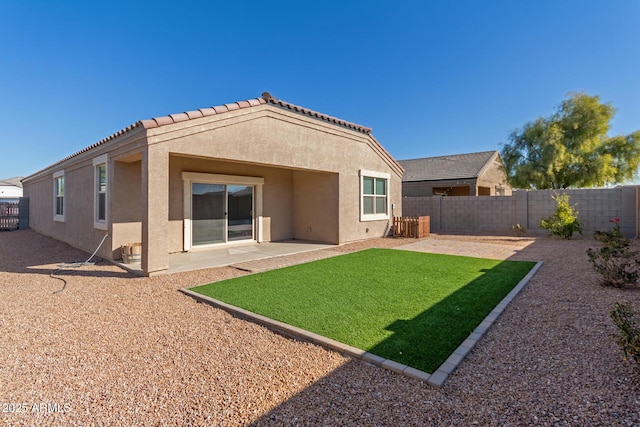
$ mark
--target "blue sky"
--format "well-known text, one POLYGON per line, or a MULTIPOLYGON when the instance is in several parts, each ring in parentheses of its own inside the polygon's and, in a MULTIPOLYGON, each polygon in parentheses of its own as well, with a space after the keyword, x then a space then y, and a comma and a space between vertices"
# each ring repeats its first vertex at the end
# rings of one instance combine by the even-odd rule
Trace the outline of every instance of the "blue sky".
POLYGON ((618 109, 610 134, 625 134, 640 129, 640 0, 434 1, 220 1, 14 1, 0 1, 0 178, 29 175, 139 120, 257 97, 265 90, 280 99, 372 128, 373 134, 396 159, 403 159, 499 149, 512 131, 539 117, 551 114, 568 93, 580 91, 598 95, 618 109))

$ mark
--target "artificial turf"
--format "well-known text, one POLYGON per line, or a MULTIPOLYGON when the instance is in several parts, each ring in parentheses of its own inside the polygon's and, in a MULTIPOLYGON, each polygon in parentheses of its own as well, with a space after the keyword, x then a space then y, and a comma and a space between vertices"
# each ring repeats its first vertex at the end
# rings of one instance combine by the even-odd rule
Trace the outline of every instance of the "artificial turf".
POLYGON ((256 274, 249 275, 192 288, 194 291, 273 319, 284 322, 430 373, 434 372, 487 315, 530 270, 536 263, 520 261, 505 261, 387 249, 369 249, 358 252, 256 274))

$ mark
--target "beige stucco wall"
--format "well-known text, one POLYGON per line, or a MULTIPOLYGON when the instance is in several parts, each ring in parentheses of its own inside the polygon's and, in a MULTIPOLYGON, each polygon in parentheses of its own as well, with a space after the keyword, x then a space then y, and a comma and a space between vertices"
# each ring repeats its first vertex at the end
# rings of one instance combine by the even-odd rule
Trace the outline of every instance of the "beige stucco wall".
MULTIPOLYGON (((30 198, 29 219, 30 228, 89 252, 93 252, 108 232, 109 234, 96 255, 113 260, 120 245, 117 236, 125 234, 117 233, 114 240, 111 224, 113 213, 118 213, 113 208, 112 198, 120 193, 114 187, 114 165, 115 159, 136 156, 140 157, 139 151, 146 143, 144 129, 138 128, 130 131, 108 143, 90 149, 86 149, 67 159, 59 162, 24 179, 24 196, 30 198), (94 228, 94 187, 95 183, 93 159, 108 154, 107 175, 109 189, 107 194, 109 207, 107 229, 94 228), (53 208, 53 174, 64 170, 65 180, 65 222, 54 221, 53 208)), ((135 184, 125 183, 131 190, 135 191, 135 184)))
MULTIPOLYGON (((29 198, 30 202, 29 211, 29 227, 43 234, 65 242, 89 252, 93 252, 98 246, 107 231, 94 228, 93 218, 94 210, 93 188, 94 176, 93 166, 90 159, 57 170, 64 170, 65 184, 65 222, 54 221, 53 200, 53 172, 45 174, 24 184, 24 196, 29 198)), ((105 240, 97 255, 106 258, 111 258, 111 236, 105 240)))
POLYGON ((111 197, 112 203, 110 215, 112 226, 112 259, 120 259, 122 254, 120 249, 123 244, 141 242, 142 238, 142 167, 141 160, 131 162, 113 161, 113 165, 111 197))
MULTIPOLYGON (((266 105, 184 122, 149 130, 149 140, 154 144, 168 144, 171 152, 190 157, 242 160, 247 170, 253 170, 257 167, 277 167, 310 172, 317 172, 338 174, 338 193, 338 235, 336 239, 322 236, 323 241, 347 242, 381 235, 388 229, 389 220, 360 222, 360 169, 388 173, 390 177, 389 195, 390 203, 396 205, 395 214, 401 216, 401 172, 398 166, 369 135, 274 107, 266 105)), ((229 173, 244 174, 241 167, 236 165, 234 170, 222 169, 217 173, 229 173)), ((309 225, 301 225, 305 222, 299 217, 297 231, 308 230, 309 225)), ((272 230, 280 226, 273 223, 275 216, 264 214, 270 217, 272 230)), ((268 205, 267 196, 267 182, 265 182, 265 211, 268 205)), ((274 241, 285 235, 278 232, 271 237, 274 241)), ((324 230, 336 229, 333 224, 328 224, 324 230)), ((304 175, 300 175, 301 186, 304 186, 304 175)), ((302 197, 303 190, 296 192, 298 198, 302 197)), ((300 238, 297 232, 292 237, 300 238)), ((173 213, 179 212, 172 208, 173 213)))
POLYGON ((320 173, 301 171, 293 171, 293 200, 294 211, 293 220, 294 238, 302 240, 317 241, 338 244, 339 240, 339 208, 338 203, 339 183, 338 174, 320 173))
POLYGON ((170 243, 169 252, 178 252, 183 250, 184 189, 181 172, 191 172, 212 174, 246 176, 264 178, 263 197, 263 237, 264 241, 294 239, 293 222, 293 171, 289 169, 212 159, 196 158, 172 155, 169 162, 170 168, 169 193, 170 191, 169 224, 170 243))
POLYGON ((499 186, 503 188, 503 195, 511 195, 512 191, 511 188, 507 182, 506 174, 502 168, 501 162, 496 158, 491 164, 477 180, 478 186, 486 187, 490 189, 490 195, 496 195, 496 186, 499 186))
POLYGON ((170 143, 170 152, 188 155, 240 160, 247 163, 282 166, 286 168, 335 172, 350 170, 362 163, 381 163, 372 140, 369 136, 352 130, 267 105, 250 109, 238 110, 216 116, 192 120, 148 130, 151 143, 170 143))

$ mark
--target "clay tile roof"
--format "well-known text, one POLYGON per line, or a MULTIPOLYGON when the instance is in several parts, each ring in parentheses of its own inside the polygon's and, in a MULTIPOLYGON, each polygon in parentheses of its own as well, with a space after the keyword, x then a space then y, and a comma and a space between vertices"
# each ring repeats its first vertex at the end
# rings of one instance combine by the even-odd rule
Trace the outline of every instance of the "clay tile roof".
POLYGON ((138 122, 138 123, 146 129, 153 128, 158 126, 158 123, 153 119, 146 119, 138 122))
POLYGON ((190 117, 185 113, 180 113, 176 114, 173 114, 169 116, 173 121, 175 123, 190 120, 190 117))
POLYGON ((202 111, 201 110, 198 110, 194 111, 189 111, 185 113, 188 117, 189 119, 193 119, 203 117, 204 115, 202 111))
POLYGON ((174 121, 171 116, 160 116, 162 117, 157 117, 153 119, 157 124, 158 126, 162 126, 174 123, 174 121))
POLYGON ((402 160, 398 161, 405 170, 403 178, 403 182, 414 181, 423 181, 478 178, 499 154, 497 151, 485 151, 483 152, 471 153, 443 156, 414 159, 402 160))
POLYGON ((228 109, 226 105, 222 105, 224 106, 218 106, 212 107, 215 111, 215 112, 219 114, 219 113, 223 113, 228 111, 228 109))
POLYGON ((216 111, 211 107, 207 108, 204 108, 197 111, 200 111, 203 117, 214 115, 216 114, 216 111))
POLYGON ((371 134, 371 129, 357 124, 333 117, 286 102, 275 98, 269 92, 264 92, 262 96, 265 101, 271 104, 297 112, 302 114, 342 126, 367 134, 371 134))

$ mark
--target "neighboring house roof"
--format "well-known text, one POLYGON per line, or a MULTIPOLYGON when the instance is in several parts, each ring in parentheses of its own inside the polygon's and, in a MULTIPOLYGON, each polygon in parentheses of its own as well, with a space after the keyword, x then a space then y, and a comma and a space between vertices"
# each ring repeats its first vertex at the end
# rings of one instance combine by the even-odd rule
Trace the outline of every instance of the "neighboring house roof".
POLYGON ((240 109, 249 108, 265 104, 270 104, 338 125, 342 126, 367 134, 371 134, 371 129, 366 127, 304 108, 275 98, 267 92, 263 92, 262 97, 216 106, 180 113, 143 120, 138 121, 90 146, 70 155, 57 163, 60 163, 99 146, 107 142, 138 128, 150 129, 185 121, 214 115, 240 109))
POLYGON ((403 182, 416 181, 428 181, 478 178, 488 168, 497 156, 499 158, 499 151, 485 151, 481 152, 433 157, 415 159, 401 160, 398 161, 405 170, 403 177, 403 182))
POLYGON ((0 180, 0 201, 7 201, 19 198, 23 196, 23 190, 22 186, 21 177, 15 177, 11 178, 0 180))
POLYGON ((14 186, 20 188, 22 188, 22 183, 21 181, 23 177, 11 177, 13 178, 9 178, 0 180, 0 186, 14 186))

